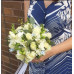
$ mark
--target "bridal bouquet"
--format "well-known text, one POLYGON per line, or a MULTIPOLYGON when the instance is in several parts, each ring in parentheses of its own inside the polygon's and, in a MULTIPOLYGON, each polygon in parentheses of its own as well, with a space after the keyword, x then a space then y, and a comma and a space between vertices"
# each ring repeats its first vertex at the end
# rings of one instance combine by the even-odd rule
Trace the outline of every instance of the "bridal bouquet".
POLYGON ((29 21, 20 26, 19 26, 15 29, 14 25, 12 25, 12 27, 11 31, 9 31, 8 39, 10 50, 9 48, 10 52, 11 52, 15 51, 16 53, 16 55, 15 55, 17 59, 21 60, 22 62, 25 58, 25 63, 27 63, 31 61, 35 58, 38 58, 44 55, 45 55, 46 51, 50 50, 51 48, 51 43, 50 39, 52 36, 50 32, 46 29, 44 28, 44 24, 37 25, 34 23, 33 22, 31 18, 29 21))

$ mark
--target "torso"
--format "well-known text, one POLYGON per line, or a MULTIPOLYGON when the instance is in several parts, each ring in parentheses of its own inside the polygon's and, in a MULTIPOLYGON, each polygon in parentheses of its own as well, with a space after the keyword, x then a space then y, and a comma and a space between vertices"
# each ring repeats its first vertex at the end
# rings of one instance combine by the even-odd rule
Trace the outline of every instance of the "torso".
MULTIPOLYGON (((48 4, 47 6, 43 6, 46 5, 43 1, 39 2, 35 1, 32 3, 31 4, 28 12, 28 16, 33 17, 37 25, 43 23, 45 26, 45 28, 49 29, 49 30, 52 34, 52 39, 51 39, 55 44, 55 45, 60 43, 64 41, 70 37, 71 37, 71 28, 70 30, 71 22, 70 7, 70 2, 65 1, 67 2, 62 1, 62 2, 55 3, 51 2, 53 3, 48 3, 48 4)), ((49 58, 43 62, 39 63, 40 64, 32 63, 29 64, 30 68, 30 74, 67 74, 67 68, 68 70, 69 68, 69 72, 68 73, 71 74, 71 68, 72 56, 72 52, 70 49, 69 51, 56 55, 53 56, 49 58)))

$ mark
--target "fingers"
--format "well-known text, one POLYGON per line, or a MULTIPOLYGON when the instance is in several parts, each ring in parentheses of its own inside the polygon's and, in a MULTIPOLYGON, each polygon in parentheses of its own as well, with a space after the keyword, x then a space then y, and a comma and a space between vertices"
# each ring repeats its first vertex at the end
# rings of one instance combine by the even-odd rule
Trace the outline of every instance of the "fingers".
POLYGON ((33 63, 37 63, 41 62, 40 59, 33 59, 32 61, 33 63))
POLYGON ((32 62, 34 63, 38 63, 44 61, 41 57, 40 59, 33 59, 32 62))

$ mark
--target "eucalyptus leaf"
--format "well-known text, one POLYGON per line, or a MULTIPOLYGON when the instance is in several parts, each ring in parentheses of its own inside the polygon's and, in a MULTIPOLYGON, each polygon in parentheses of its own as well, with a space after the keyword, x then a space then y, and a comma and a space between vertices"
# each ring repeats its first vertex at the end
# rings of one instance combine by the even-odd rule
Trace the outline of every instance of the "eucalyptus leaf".
POLYGON ((30 19, 29 19, 31 24, 35 24, 35 22, 33 18, 31 16, 30 19))

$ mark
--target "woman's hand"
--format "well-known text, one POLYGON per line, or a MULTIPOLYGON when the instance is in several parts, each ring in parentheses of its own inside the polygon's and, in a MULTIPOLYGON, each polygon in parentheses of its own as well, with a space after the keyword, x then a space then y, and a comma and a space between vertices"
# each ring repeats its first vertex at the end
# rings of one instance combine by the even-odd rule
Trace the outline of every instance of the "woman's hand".
POLYGON ((52 48, 53 48, 52 46, 51 50, 47 51, 45 55, 40 57, 39 59, 37 58, 33 59, 32 62, 37 62, 35 63, 40 62, 42 62, 48 58, 53 55, 52 48))

